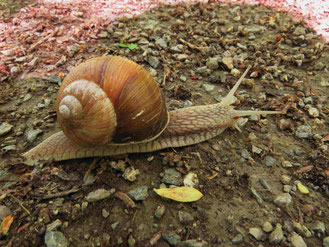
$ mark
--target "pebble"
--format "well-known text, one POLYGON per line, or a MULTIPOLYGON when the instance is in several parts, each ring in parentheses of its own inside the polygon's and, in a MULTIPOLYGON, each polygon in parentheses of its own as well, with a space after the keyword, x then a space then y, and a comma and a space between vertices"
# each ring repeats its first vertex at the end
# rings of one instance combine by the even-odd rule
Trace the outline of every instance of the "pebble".
POLYGON ((107 218, 110 214, 104 207, 102 210, 102 216, 105 218, 107 218))
POLYGON ((300 193, 305 194, 309 194, 309 191, 307 187, 305 186, 300 182, 298 182, 297 185, 297 189, 298 189, 300 193))
POLYGON ((262 227, 263 231, 267 233, 271 232, 273 229, 273 227, 271 223, 267 221, 265 222, 264 223, 262 227))
POLYGON ((185 211, 180 210, 178 213, 179 222, 184 225, 186 225, 190 224, 193 220, 194 219, 193 216, 189 213, 185 211))
POLYGON ((291 245, 291 247, 307 247, 307 246, 302 237, 296 233, 294 232, 293 232, 290 239, 291 245))
POLYGON ((0 136, 3 136, 10 132, 13 128, 14 126, 6 122, 5 122, 1 124, 0 127, 0 136))
POLYGON ((239 244, 243 242, 243 235, 241 234, 236 235, 232 240, 232 243, 235 244, 239 244))
POLYGON ((2 220, 6 218, 7 216, 12 215, 12 213, 10 209, 6 206, 2 205, 0 205, 0 219, 2 220))
POLYGON ((11 151, 15 151, 17 149, 16 145, 9 145, 4 147, 1 149, 5 152, 11 151))
POLYGON ((80 49, 81 48, 77 45, 70 45, 72 46, 67 46, 67 47, 66 49, 69 57, 73 57, 80 49))
POLYGON ((324 238, 323 241, 323 247, 329 247, 329 236, 328 236, 324 238))
POLYGON ((157 57, 151 56, 148 58, 148 62, 151 66, 152 67, 155 69, 158 68, 158 67, 160 63, 160 62, 157 57))
POLYGON ((203 84, 202 87, 206 90, 204 91, 210 92, 214 90, 215 86, 210 84, 205 84, 207 83, 203 84))
POLYGON ((314 117, 314 118, 319 116, 319 110, 318 109, 314 107, 310 107, 308 110, 309 115, 312 117, 314 117))
POLYGON ((323 80, 320 82, 320 86, 325 87, 329 87, 329 81, 323 80))
POLYGON ((15 66, 10 69, 10 74, 13 76, 18 75, 16 74, 20 73, 20 68, 17 66, 15 66))
POLYGON ((175 45, 177 46, 172 46, 170 49, 171 52, 176 53, 182 52, 183 47, 179 45, 175 45))
POLYGON ((148 186, 147 186, 143 185, 145 186, 141 186, 129 191, 127 194, 128 194, 132 199, 137 201, 144 200, 149 196, 148 193, 148 186))
POLYGON ((289 168, 293 167, 292 163, 290 161, 286 161, 286 160, 282 162, 282 167, 289 168))
POLYGON ((184 177, 183 182, 184 186, 189 187, 194 187, 192 188, 198 187, 199 183, 199 181, 196 173, 190 172, 184 177))
POLYGON ((305 35, 306 33, 305 28, 301 26, 297 26, 299 27, 296 27, 293 33, 293 34, 297 36, 301 35, 305 35))
POLYGON ((222 60, 222 62, 225 66, 227 69, 232 70, 234 68, 233 63, 233 58, 231 57, 224 57, 222 60))
POLYGON ((182 178, 180 173, 175 169, 173 168, 169 168, 164 171, 164 175, 161 181, 164 183, 169 184, 176 185, 178 186, 181 182, 182 178))
POLYGON ((255 239, 259 241, 263 239, 264 235, 264 233, 262 229, 258 228, 249 228, 249 234, 255 238, 255 239))
POLYGON ((297 137, 302 138, 308 138, 312 136, 312 130, 311 126, 307 125, 302 125, 298 127, 295 134, 296 134, 297 137))
POLYGON ((115 189, 108 190, 104 189, 98 189, 94 191, 89 193, 86 197, 86 200, 89 202, 93 202, 97 201, 102 200, 109 197, 110 196, 115 192, 115 189))
POLYGON ((318 220, 315 222, 310 224, 309 227, 311 229, 315 232, 320 233, 321 235, 325 234, 326 230, 326 224, 325 226, 324 222, 318 220))
POLYGON ((160 38, 159 38, 155 40, 155 43, 161 47, 163 48, 167 48, 167 46, 168 46, 166 41, 164 39, 160 38))
POLYGON ((180 61, 184 61, 184 60, 188 59, 188 55, 184 54, 178 54, 176 57, 176 59, 180 61))
POLYGON ((25 102, 31 99, 32 98, 32 94, 28 93, 24 96, 23 101, 24 102, 25 102))
POLYGON ((295 231, 299 234, 303 235, 301 236, 307 237, 307 238, 312 236, 312 234, 308 228, 304 225, 303 225, 298 222, 293 222, 293 227, 295 231))
POLYGON ((196 73, 201 74, 205 73, 207 71, 207 67, 205 66, 201 66, 203 67, 199 67, 196 69, 196 73))
POLYGON ((270 167, 274 166, 277 162, 277 161, 274 157, 270 156, 266 156, 264 159, 264 161, 267 167, 270 167))
POLYGON ((283 239, 284 236, 283 233, 281 224, 277 224, 275 230, 270 234, 269 238, 269 242, 272 244, 276 244, 280 243, 283 239))
POLYGON ((213 70, 214 70, 218 68, 219 68, 218 59, 216 58, 209 58, 206 64, 208 69, 213 70))
POLYGON ((163 205, 159 205, 155 211, 154 217, 155 216, 157 219, 161 219, 165 212, 165 206, 163 205))
POLYGON ((290 193, 292 190, 292 186, 290 185, 284 185, 283 187, 283 191, 286 193, 290 193))
POLYGON ((109 35, 107 31, 100 31, 97 36, 97 37, 102 38, 107 38, 109 35))
POLYGON ((31 144, 36 140, 37 136, 43 133, 44 132, 40 129, 31 129, 29 130, 28 130, 26 134, 26 138, 27 142, 31 144))
POLYGON ((123 175, 122 175, 124 179, 129 180, 127 181, 133 182, 137 179, 136 176, 140 174, 140 171, 139 170, 134 168, 135 167, 127 167, 129 168, 125 169, 123 175))
POLYGON ((274 202, 277 206, 285 208, 286 207, 290 205, 292 201, 292 198, 290 194, 288 193, 283 193, 279 195, 274 199, 274 202))
POLYGON ((62 232, 56 231, 47 231, 45 235, 45 242, 47 246, 48 247, 67 247, 69 246, 69 242, 68 241, 62 232))
POLYGON ((184 247, 204 247, 208 246, 208 242, 207 242, 203 240, 200 240, 191 239, 184 241, 180 242, 179 246, 184 247))
POLYGON ((289 184, 291 181, 291 177, 287 175, 282 175, 280 179, 281 183, 285 185, 289 184))
POLYGON ((234 68, 235 69, 232 69, 230 73, 235 76, 239 76, 241 72, 239 70, 234 68))
POLYGON ((62 221, 58 219, 55 220, 55 221, 47 225, 46 229, 47 231, 51 231, 58 230, 62 225, 62 221))
POLYGON ((176 246, 181 243, 181 237, 177 234, 174 232, 165 232, 163 233, 162 234, 162 238, 172 246, 176 246))

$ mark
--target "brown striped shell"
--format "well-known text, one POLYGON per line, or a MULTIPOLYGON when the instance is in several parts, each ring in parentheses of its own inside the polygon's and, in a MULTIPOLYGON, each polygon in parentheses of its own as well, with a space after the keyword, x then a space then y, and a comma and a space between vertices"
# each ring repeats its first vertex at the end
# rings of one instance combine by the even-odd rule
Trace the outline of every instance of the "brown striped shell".
POLYGON ((86 145, 93 145, 104 144, 109 142, 120 143, 128 143, 149 141, 159 136, 166 127, 169 121, 169 115, 166 109, 164 99, 160 89, 154 79, 143 67, 128 59, 116 56, 105 56, 91 59, 73 68, 64 80, 59 91, 57 101, 57 114, 59 123, 65 135, 77 144, 86 145))

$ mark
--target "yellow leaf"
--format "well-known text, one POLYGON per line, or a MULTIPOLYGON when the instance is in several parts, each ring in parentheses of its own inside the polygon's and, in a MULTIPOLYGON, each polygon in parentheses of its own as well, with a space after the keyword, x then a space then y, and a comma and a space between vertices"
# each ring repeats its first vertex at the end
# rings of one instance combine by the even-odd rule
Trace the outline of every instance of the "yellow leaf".
POLYGON ((191 187, 176 187, 174 188, 166 188, 154 189, 154 190, 159 196, 181 202, 191 202, 199 200, 203 195, 200 191, 191 187))
POLYGON ((5 235, 7 234, 11 225, 13 221, 14 217, 9 215, 9 216, 6 217, 2 222, 0 228, 0 232, 4 234, 5 235))

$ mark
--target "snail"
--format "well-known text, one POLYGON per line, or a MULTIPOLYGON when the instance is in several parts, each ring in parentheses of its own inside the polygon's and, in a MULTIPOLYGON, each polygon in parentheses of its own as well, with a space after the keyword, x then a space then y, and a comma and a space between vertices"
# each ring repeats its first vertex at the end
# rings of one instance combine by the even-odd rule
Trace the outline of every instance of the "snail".
POLYGON ((236 119, 241 116, 264 114, 283 114, 283 111, 259 111, 235 110, 232 105, 234 94, 251 67, 250 65, 227 95, 222 99, 220 103, 208 105, 196 106, 174 110, 169 112, 166 110, 164 98, 154 78, 141 66, 129 59, 117 56, 104 56, 88 60, 72 69, 63 81, 59 90, 56 104, 58 121, 63 131, 58 132, 27 152, 23 155, 28 161, 47 160, 53 160, 57 161, 87 157, 110 156, 128 153, 135 153, 150 152, 171 147, 179 147, 191 145, 205 141, 218 135, 228 127, 234 126, 239 130, 236 124, 236 119))

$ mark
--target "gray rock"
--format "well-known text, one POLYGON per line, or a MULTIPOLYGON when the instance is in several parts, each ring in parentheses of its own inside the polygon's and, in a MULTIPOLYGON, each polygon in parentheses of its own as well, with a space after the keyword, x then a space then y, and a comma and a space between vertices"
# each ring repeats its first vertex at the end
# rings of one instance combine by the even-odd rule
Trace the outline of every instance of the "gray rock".
POLYGON ((269 238, 269 242, 272 244, 276 244, 280 243, 283 239, 284 236, 283 233, 281 224, 277 224, 275 230, 270 234, 269 238))
POLYGON ((264 232, 268 233, 272 231, 273 229, 273 227, 271 223, 267 221, 263 224, 262 228, 264 232))
POLYGON ((44 132, 40 129, 31 129, 29 130, 28 130, 26 134, 26 138, 27 142, 31 144, 36 140, 37 136, 43 133, 44 132))
POLYGON ((298 222, 293 222, 293 227, 296 232, 304 237, 311 237, 312 235, 311 231, 304 225, 303 225, 298 222))
POLYGON ((98 33, 97 37, 102 38, 107 38, 109 35, 107 31, 102 31, 98 33))
POLYGON ((67 46, 67 52, 69 57, 73 57, 80 49, 81 48, 77 45, 70 45, 72 46, 67 46))
POLYGON ((324 238, 323 241, 323 247, 329 247, 329 236, 328 236, 324 238))
POLYGON ((163 48, 167 48, 167 46, 168 46, 166 41, 164 39, 160 38, 159 38, 157 39, 156 39, 155 43, 161 47, 163 48))
POLYGON ((230 70, 232 70, 234 68, 233 63, 233 58, 231 57, 224 57, 221 62, 222 62, 225 67, 230 70))
POLYGON ((163 233, 162 234, 162 238, 172 246, 176 246, 181 243, 181 237, 177 234, 174 232, 165 232, 163 233))
POLYGON ((241 234, 236 235, 232 240, 232 243, 235 244, 239 244, 243 242, 243 235, 241 234))
POLYGON ((208 242, 207 242, 203 240, 197 240, 191 239, 189 240, 188 240, 180 242, 179 246, 184 247, 204 247, 208 246, 208 242))
POLYGON ((218 68, 219 68, 218 59, 216 58, 209 58, 206 64, 208 69, 213 70, 214 70, 218 68))
POLYGON ((182 224, 188 225, 189 224, 193 221, 194 218, 193 217, 191 214, 185 211, 180 210, 178 213, 179 222, 182 224))
POLYGON ((32 94, 31 93, 27 93, 23 99, 23 102, 25 102, 31 99, 32 98, 32 94))
POLYGON ((188 59, 188 55, 186 54, 178 54, 176 57, 176 59, 180 61, 184 61, 184 60, 188 59))
POLYGON ((267 167, 270 167, 274 166, 277 162, 277 161, 274 157, 270 156, 266 156, 264 159, 264 161, 267 167))
POLYGON ((317 220, 317 221, 308 225, 309 228, 313 230, 313 231, 322 234, 320 235, 325 234, 326 230, 326 226, 325 226, 324 222, 317 220))
POLYGON ((190 172, 184 177, 183 182, 184 186, 188 187, 192 187, 194 188, 198 186, 199 185, 199 181, 196 173, 190 172))
POLYGON ((93 202, 105 199, 112 195, 115 191, 114 189, 110 191, 111 190, 102 189, 98 189, 94 191, 89 193, 86 197, 86 200, 89 202, 93 202))
POLYGON ((243 149, 241 152, 241 156, 245 159, 248 160, 250 156, 250 155, 247 149, 243 149))
POLYGON ((205 91, 210 92, 214 90, 215 86, 213 85, 204 83, 202 86, 205 90, 205 91))
POLYGON ((68 241, 62 232, 56 231, 47 231, 45 235, 45 242, 47 246, 48 247, 67 247, 69 246, 69 242, 68 241))
POLYGON ((13 128, 14 126, 6 122, 3 122, 0 126, 0 136, 3 136, 10 132, 13 128))
POLYGON ((312 136, 312 130, 311 126, 307 125, 302 125, 298 127, 295 134, 296 134, 297 137, 302 138, 308 138, 312 136))
POLYGON ((104 207, 102 210, 102 216, 105 218, 107 218, 110 214, 104 207))
POLYGON ((172 46, 170 49, 170 51, 174 53, 178 53, 182 51, 182 48, 178 45, 176 46, 172 46))
POLYGON ((205 66, 201 66, 203 67, 199 67, 196 69, 196 73, 201 74, 205 73, 207 71, 207 67, 205 66))
POLYGON ((150 56, 148 59, 148 63, 155 69, 159 66, 160 62, 158 58, 153 56, 150 56))
POLYGON ((257 241, 263 240, 264 236, 265 236, 263 230, 259 228, 249 228, 249 234, 255 238, 257 240, 259 240, 257 241))
POLYGON ((307 247, 307 246, 302 237, 296 233, 294 232, 293 232, 290 239, 291 245, 291 247, 307 247))
POLYGON ((131 198, 137 201, 141 200, 145 200, 149 195, 148 194, 148 186, 141 186, 136 188, 132 190, 131 190, 127 193, 131 198))
POLYGON ((169 168, 164 171, 164 175, 161 181, 164 183, 169 184, 175 185, 179 185, 180 184, 182 179, 181 174, 177 170, 173 168, 169 168))
POLYGON ((318 109, 314 107, 310 107, 308 110, 309 115, 312 117, 314 117, 314 118, 319 116, 319 110, 318 109))
POLYGON ((154 215, 157 219, 161 219, 165 212, 165 206, 163 205, 159 205, 156 210, 154 215))
POLYGON ((274 202, 277 206, 282 207, 286 207, 290 205, 292 201, 292 198, 290 194, 286 193, 283 193, 279 195, 274 199, 274 202))

